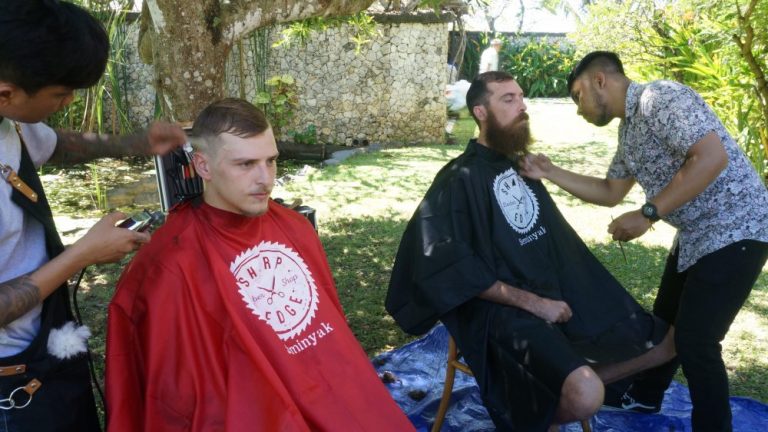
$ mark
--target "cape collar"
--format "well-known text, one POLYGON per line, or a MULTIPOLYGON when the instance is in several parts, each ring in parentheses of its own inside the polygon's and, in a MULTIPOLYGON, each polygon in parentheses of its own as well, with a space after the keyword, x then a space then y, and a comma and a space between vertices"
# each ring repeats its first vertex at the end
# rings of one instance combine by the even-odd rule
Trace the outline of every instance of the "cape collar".
MULTIPOLYGON (((252 217, 241 215, 214 207, 208 204, 203 200, 202 195, 192 199, 191 206, 195 208, 211 226, 219 228, 225 228, 228 230, 235 230, 248 227, 249 225, 262 218, 267 216, 268 212, 263 215, 252 217)), ((269 208, 271 209, 273 203, 270 198, 269 208)))

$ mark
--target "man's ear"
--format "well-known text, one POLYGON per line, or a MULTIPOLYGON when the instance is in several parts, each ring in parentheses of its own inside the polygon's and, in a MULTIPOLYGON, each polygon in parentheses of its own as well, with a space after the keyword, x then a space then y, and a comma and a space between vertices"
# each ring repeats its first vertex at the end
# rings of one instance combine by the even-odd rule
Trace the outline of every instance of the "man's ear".
POLYGON ((592 77, 593 85, 596 89, 602 89, 605 87, 606 83, 606 76, 604 72, 600 71, 595 71, 592 77))
POLYGON ((485 121, 487 117, 487 111, 485 106, 481 105, 477 105, 473 107, 473 112, 478 121, 485 121))
POLYGON ((21 89, 17 86, 9 82, 5 81, 0 81, 0 106, 9 106, 13 98, 21 89))
POLYGON ((206 181, 210 181, 212 177, 211 168, 211 162, 212 164, 211 157, 199 151, 193 152, 193 161, 195 169, 198 172, 196 173, 206 181))

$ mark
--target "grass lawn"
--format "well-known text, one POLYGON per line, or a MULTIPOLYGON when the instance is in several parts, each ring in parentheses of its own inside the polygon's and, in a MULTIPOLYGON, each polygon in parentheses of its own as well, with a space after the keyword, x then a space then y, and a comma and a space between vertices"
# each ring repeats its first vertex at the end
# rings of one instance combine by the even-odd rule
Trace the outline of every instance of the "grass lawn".
MULTIPOLYGON (((396 249, 405 226, 438 169, 462 151, 475 126, 464 114, 454 129, 457 144, 398 148, 354 156, 341 165, 311 171, 309 175, 275 189, 273 196, 288 199, 299 198, 316 209, 320 236, 325 248, 350 325, 370 356, 396 347, 412 339, 400 331, 384 310, 383 302, 396 249)), ((585 240, 595 254, 646 308, 651 307, 665 258, 674 234, 671 228, 662 223, 640 239, 623 245, 627 260, 625 264, 618 243, 611 240, 605 229, 612 218, 638 207, 645 200, 637 186, 622 204, 614 208, 604 208, 582 203, 551 185, 549 189, 565 216, 585 240)), ((530 100, 528 104, 534 136, 537 140, 533 150, 547 154, 558 164, 585 174, 603 175, 615 148, 616 123, 601 129, 591 126, 576 116, 574 105, 567 100, 530 100)), ((752 294, 722 345, 731 380, 732 394, 768 401, 768 275, 765 268, 752 294)), ((104 353, 104 324, 106 306, 122 265, 111 265, 89 269, 81 286, 81 307, 85 319, 95 332, 92 346, 100 364, 104 353)), ((60 216, 68 213, 65 205, 55 209, 60 216)))

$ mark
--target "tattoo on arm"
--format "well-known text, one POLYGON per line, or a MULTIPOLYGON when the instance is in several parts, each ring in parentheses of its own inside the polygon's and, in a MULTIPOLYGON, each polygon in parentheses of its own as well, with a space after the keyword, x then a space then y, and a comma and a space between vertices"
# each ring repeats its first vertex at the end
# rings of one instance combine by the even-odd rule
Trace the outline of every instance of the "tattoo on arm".
POLYGON ((24 275, 17 278, 4 282, 0 283, 0 327, 4 327, 32 309, 41 302, 40 293, 39 289, 31 280, 28 275, 24 275))
POLYGON ((148 141, 144 133, 123 136, 117 135, 89 133, 81 133, 57 130, 57 144, 50 161, 55 163, 68 164, 80 163, 103 157, 116 157, 146 155, 150 154, 148 141))

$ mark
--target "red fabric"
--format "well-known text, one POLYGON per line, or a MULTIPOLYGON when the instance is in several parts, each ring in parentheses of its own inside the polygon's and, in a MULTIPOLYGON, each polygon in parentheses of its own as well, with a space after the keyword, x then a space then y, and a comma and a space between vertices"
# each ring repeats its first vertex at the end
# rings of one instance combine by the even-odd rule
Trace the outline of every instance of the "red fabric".
POLYGON ((122 275, 109 308, 106 381, 109 431, 408 431, 414 429, 384 387, 345 321, 322 247, 312 227, 301 215, 272 203, 264 216, 249 219, 202 204, 181 206, 154 235, 151 243, 143 247, 122 275))

